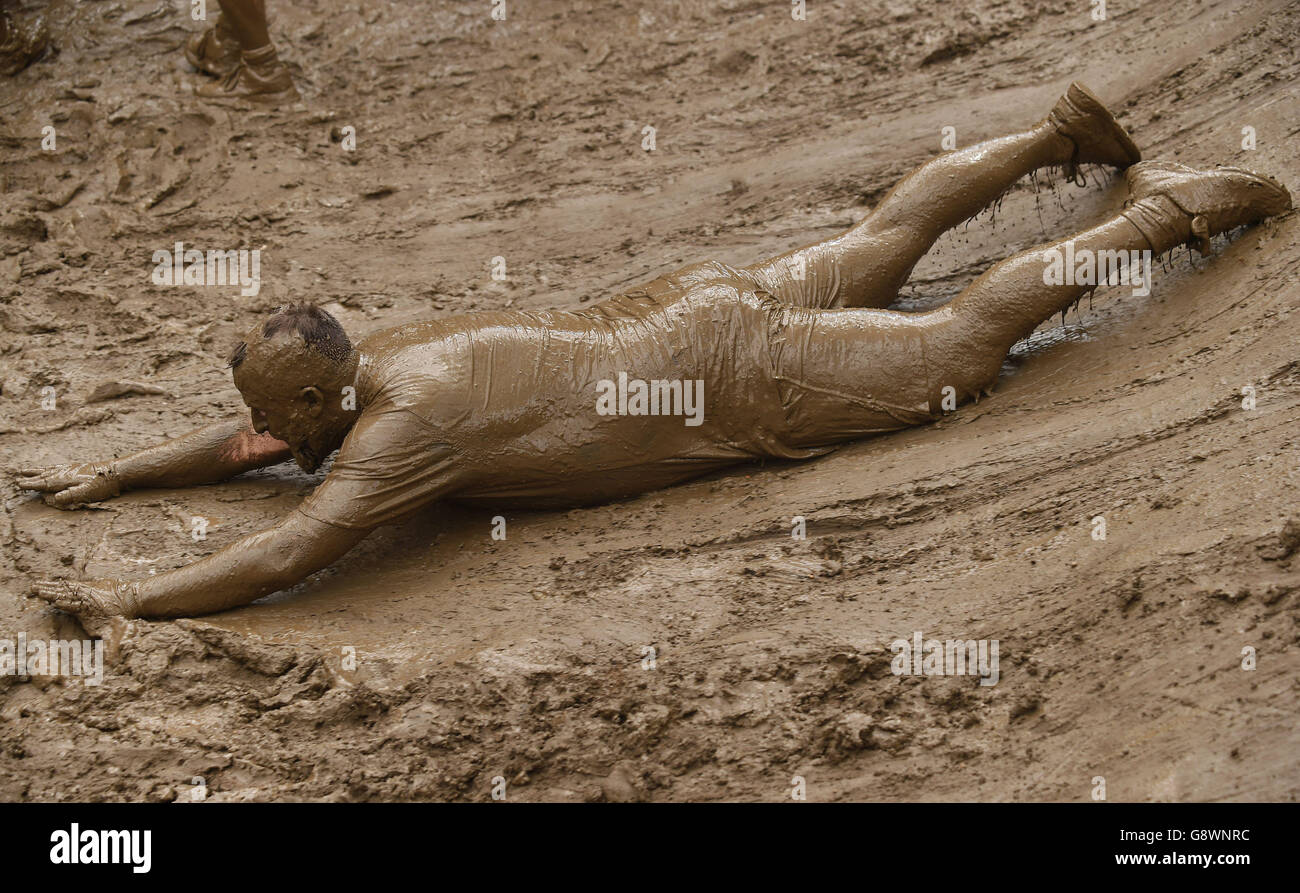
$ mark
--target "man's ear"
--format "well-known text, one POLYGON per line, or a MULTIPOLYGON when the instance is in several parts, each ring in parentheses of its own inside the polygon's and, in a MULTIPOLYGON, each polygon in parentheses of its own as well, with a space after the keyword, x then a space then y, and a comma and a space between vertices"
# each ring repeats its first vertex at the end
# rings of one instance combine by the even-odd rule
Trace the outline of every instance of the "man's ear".
POLYGON ((318 417, 324 407, 324 397, 321 391, 314 386, 309 386, 302 389, 297 397, 303 404, 308 415, 313 418, 318 417))

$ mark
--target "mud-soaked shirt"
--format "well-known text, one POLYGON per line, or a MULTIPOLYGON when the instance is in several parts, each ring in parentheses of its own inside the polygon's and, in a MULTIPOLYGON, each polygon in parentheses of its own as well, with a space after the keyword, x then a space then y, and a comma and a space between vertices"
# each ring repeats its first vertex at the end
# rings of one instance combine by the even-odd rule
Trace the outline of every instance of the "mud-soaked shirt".
POLYGON ((826 450, 802 446, 791 432, 768 338, 782 307, 733 268, 702 263, 580 312, 478 312, 384 330, 362 340, 357 392, 363 406, 326 479, 299 509, 322 522, 349 528, 369 528, 392 522, 436 499, 506 500, 517 507, 571 505, 609 500, 655 489, 731 464, 761 457, 806 458, 826 450))

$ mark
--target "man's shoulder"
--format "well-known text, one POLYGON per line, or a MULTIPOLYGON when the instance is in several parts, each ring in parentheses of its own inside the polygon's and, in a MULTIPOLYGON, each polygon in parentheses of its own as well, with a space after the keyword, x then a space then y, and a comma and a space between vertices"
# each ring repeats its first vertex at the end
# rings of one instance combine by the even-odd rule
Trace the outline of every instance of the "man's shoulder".
POLYGON ((389 403, 367 406, 361 413, 339 448, 329 476, 369 480, 405 477, 432 463, 450 462, 463 455, 463 451, 455 441, 450 431, 422 415, 389 403))
POLYGON ((419 400, 395 400, 382 398, 364 406, 345 441, 345 447, 350 441, 356 446, 365 446, 367 453, 377 446, 391 445, 398 438, 411 438, 445 440, 446 429, 439 418, 419 400))
POLYGON ((431 423, 436 421, 436 412, 460 386, 456 369, 460 362, 459 352, 452 339, 446 337, 445 327, 435 330, 421 326, 423 334, 403 333, 403 337, 377 340, 366 339, 358 346, 365 358, 364 370, 359 374, 358 395, 367 403, 362 415, 403 410, 431 423))

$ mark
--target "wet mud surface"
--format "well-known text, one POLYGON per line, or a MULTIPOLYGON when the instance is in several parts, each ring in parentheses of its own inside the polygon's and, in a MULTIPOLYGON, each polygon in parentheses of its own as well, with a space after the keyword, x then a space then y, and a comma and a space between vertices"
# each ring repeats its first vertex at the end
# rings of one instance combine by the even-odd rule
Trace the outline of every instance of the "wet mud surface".
MULTIPOLYGON (((119 624, 103 684, 0 676, 0 798, 189 801, 192 778, 204 778, 208 799, 487 799, 499 775, 513 800, 789 800, 793 775, 805 777, 809 799, 1087 800, 1103 775, 1109 800, 1293 800, 1299 790, 1300 444, 1300 234, 1293 214, 1217 243, 1213 260, 1177 253, 1146 298, 1110 286, 1012 351, 995 395, 926 427, 852 444, 816 461, 748 466, 625 502, 565 512, 506 512, 507 539, 492 540, 494 510, 451 504, 379 533, 305 584, 250 607, 196 620, 119 624), (999 639, 1000 682, 891 674, 889 643, 919 631, 932 638, 999 639), (1258 669, 1241 670, 1244 647, 1257 649, 1258 669), (791 538, 792 517, 806 518, 807 539, 791 538)), ((239 334, 286 300, 319 301, 353 334, 471 309, 579 307, 696 260, 743 264, 843 230, 909 169, 935 154, 946 125, 963 145, 1034 124, 1074 78, 1108 101, 1150 159, 1252 166, 1297 189, 1300 3, 1115 3, 1100 24, 1070 2, 812 4, 808 22, 791 22, 784 3, 531 3, 495 24, 482 4, 272 2, 272 35, 299 80, 301 107, 243 112, 200 106, 179 47, 192 28, 185 3, 51 2, 54 54, 0 86, 0 466, 105 459, 231 414, 242 406, 222 361, 239 334), (262 288, 154 286, 152 253, 178 242, 204 249, 262 248, 262 288), (57 128, 57 150, 40 149, 44 125, 57 128), (508 262, 507 282, 489 276, 496 255, 508 262), (656 151, 641 150, 644 125, 656 127, 656 151), (338 142, 344 126, 356 127, 355 153, 338 142)), ((77 622, 23 596, 32 579, 63 575, 135 577, 185 564, 281 517, 320 481, 287 463, 219 486, 135 493, 76 512, 57 511, 3 481, 0 637, 80 638, 77 622), (207 539, 192 539, 192 517, 208 518, 207 539)), ((1097 222, 1121 205, 1124 181, 1093 170, 1087 185, 1024 181, 997 208, 942 239, 903 291, 902 308, 940 304, 1004 255, 1097 222)))

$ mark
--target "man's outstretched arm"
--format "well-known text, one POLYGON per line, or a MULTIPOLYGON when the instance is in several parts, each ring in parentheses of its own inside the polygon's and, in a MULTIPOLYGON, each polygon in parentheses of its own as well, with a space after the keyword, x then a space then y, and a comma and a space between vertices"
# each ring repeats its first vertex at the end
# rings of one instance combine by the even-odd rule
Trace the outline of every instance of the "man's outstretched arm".
POLYGON ((246 471, 279 463, 290 457, 288 445, 270 435, 255 433, 246 414, 204 426, 183 436, 109 462, 92 462, 40 468, 27 468, 17 471, 16 482, 22 488, 45 492, 47 504, 62 508, 107 499, 129 489, 153 487, 180 487, 221 481, 246 471))
POLYGON ((32 594, 86 620, 110 616, 169 617, 213 612, 246 604, 268 594, 291 587, 342 556, 374 528, 400 519, 456 490, 464 474, 459 453, 449 443, 431 442, 428 423, 404 409, 364 414, 350 433, 324 482, 294 511, 272 528, 243 539, 194 564, 141 580, 46 581, 35 584, 32 594))
POLYGON ((337 560, 368 534, 369 530, 339 527, 314 519, 295 509, 276 526, 247 537, 195 563, 139 581, 44 581, 34 585, 33 594, 80 618, 112 616, 156 618, 205 614, 243 605, 274 592, 292 587, 303 579, 337 560))

